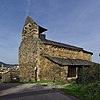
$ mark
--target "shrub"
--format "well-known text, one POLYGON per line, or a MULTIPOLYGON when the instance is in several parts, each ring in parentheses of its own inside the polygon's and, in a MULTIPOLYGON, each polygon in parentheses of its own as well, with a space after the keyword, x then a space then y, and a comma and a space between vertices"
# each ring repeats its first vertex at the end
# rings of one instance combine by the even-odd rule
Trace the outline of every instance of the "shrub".
POLYGON ((86 67, 82 68, 79 74, 79 76, 77 80, 78 83, 85 84, 91 83, 96 81, 100 81, 100 64, 95 64, 89 67, 86 67))

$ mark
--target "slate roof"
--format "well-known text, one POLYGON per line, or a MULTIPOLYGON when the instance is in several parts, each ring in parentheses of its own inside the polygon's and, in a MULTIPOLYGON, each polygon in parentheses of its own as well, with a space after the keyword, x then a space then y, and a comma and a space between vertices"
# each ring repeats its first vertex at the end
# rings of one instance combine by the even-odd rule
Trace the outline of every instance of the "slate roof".
POLYGON ((82 48, 74 46, 67 44, 62 43, 49 40, 45 39, 45 35, 43 34, 42 33, 40 37, 43 37, 41 38, 40 38, 44 44, 52 45, 65 48, 73 50, 82 51, 86 53, 88 53, 92 55, 93 55, 93 53, 85 50, 82 48))
POLYGON ((88 66, 94 64, 93 62, 85 60, 79 59, 68 59, 55 57, 45 56, 46 58, 55 63, 63 66, 76 66, 74 65, 81 66, 88 66))
POLYGON ((42 27, 38 25, 39 27, 39 34, 43 33, 43 32, 47 31, 47 29, 42 27))
POLYGON ((43 40, 44 45, 45 44, 48 44, 57 46, 61 47, 68 48, 76 50, 84 50, 81 48, 77 47, 66 44, 53 41, 45 39, 46 40, 43 40))

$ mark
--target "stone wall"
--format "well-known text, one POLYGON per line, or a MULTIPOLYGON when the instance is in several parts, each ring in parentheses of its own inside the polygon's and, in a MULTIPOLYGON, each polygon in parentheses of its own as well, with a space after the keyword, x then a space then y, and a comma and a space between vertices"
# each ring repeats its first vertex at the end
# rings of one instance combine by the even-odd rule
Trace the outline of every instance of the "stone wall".
POLYGON ((57 80, 65 80, 67 76, 68 72, 68 67, 66 66, 61 66, 52 62, 46 58, 44 57, 42 57, 40 67, 41 68, 39 76, 40 78, 40 80, 52 80, 53 82, 54 78, 57 80))
POLYGON ((38 59, 37 54, 37 39, 33 37, 28 37, 30 38, 25 39, 21 45, 19 49, 19 57, 20 71, 21 72, 20 75, 21 79, 23 79, 23 82, 25 78, 25 81, 30 81, 28 80, 32 81, 30 80, 34 81, 35 75, 35 70, 34 70, 37 65, 36 66, 37 62, 37 57, 38 59))
POLYGON ((39 44, 38 42, 40 41, 38 37, 39 35, 39 27, 30 17, 26 17, 28 18, 26 19, 24 27, 22 33, 22 39, 19 49, 19 59, 20 73, 20 77, 21 81, 35 81, 35 79, 39 76, 35 75, 38 73, 35 73, 35 70, 37 70, 39 59, 38 61, 39 56, 38 58, 39 54, 38 50, 39 48, 39 44))
POLYGON ((86 53, 82 51, 71 50, 64 48, 58 47, 51 45, 45 45, 41 44, 43 45, 39 47, 43 49, 41 49, 40 58, 40 72, 39 76, 41 80, 45 79, 49 80, 53 80, 54 78, 55 77, 59 79, 66 79, 68 72, 68 66, 61 66, 52 62, 46 58, 45 59, 45 55, 47 55, 53 57, 66 58, 75 59, 79 59, 91 61, 91 54, 86 53))
POLYGON ((66 65, 65 67, 63 66, 58 65, 52 62, 46 58, 45 59, 45 55, 47 55, 53 57, 65 58, 76 59, 81 59, 91 61, 91 54, 86 53, 82 51, 72 50, 71 50, 64 48, 51 45, 44 45, 40 39, 39 38, 29 37, 25 39, 24 38, 24 42, 23 40, 19 49, 19 58, 20 70, 21 74, 20 72, 20 76, 23 82, 24 81, 35 81, 35 77, 39 78, 37 79, 40 80, 45 80, 43 79, 49 80, 53 80, 55 76, 56 77, 61 79, 65 79, 65 77, 67 76, 68 70, 67 72, 68 67, 66 65), (37 72, 37 76, 35 74, 35 67, 38 67, 37 72))
POLYGON ((8 72, 4 73, 0 73, 0 77, 1 75, 2 77, 0 81, 1 82, 10 82, 11 81, 10 72, 9 70, 8 72))
POLYGON ((74 59, 79 59, 91 61, 92 60, 91 55, 91 54, 86 53, 82 51, 72 50, 65 48, 55 46, 51 45, 45 45, 44 52, 44 54, 46 54, 53 57, 67 58, 74 59))

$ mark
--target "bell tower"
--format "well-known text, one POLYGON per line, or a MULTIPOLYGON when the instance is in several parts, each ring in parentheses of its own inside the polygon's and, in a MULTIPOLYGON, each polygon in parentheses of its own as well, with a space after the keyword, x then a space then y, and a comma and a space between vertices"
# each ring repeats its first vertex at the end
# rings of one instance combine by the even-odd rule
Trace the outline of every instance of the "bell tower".
POLYGON ((39 26, 36 22, 35 23, 33 19, 28 16, 26 19, 22 32, 22 40, 20 44, 19 51, 19 59, 20 73, 20 77, 21 81, 38 81, 39 79, 40 62, 39 57, 40 59, 40 48, 41 42, 40 37, 39 39, 41 33, 45 31, 46 31, 46 29, 41 27, 42 26, 39 26))
POLYGON ((39 27, 33 20, 33 19, 28 16, 26 19, 25 24, 23 28, 22 35, 22 40, 26 39, 24 38, 29 38, 31 36, 38 38, 39 32, 39 27))

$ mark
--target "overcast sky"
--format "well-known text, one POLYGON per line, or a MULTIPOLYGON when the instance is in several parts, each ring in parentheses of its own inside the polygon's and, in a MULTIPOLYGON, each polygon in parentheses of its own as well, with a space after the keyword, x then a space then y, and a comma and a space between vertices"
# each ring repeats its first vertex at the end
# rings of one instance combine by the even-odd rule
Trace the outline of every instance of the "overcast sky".
POLYGON ((18 50, 21 40, 22 30, 25 20, 28 15, 32 17, 38 24, 48 29, 47 33, 46 31, 45 33, 48 39, 64 43, 68 44, 73 45, 84 48, 85 50, 90 51, 94 53, 93 57, 93 61, 98 62, 100 62, 100 56, 99 58, 100 48, 100 4, 100 0, 0 0, 0 61, 2 61, 6 63, 12 63, 10 64, 17 63, 18 63, 18 50))

